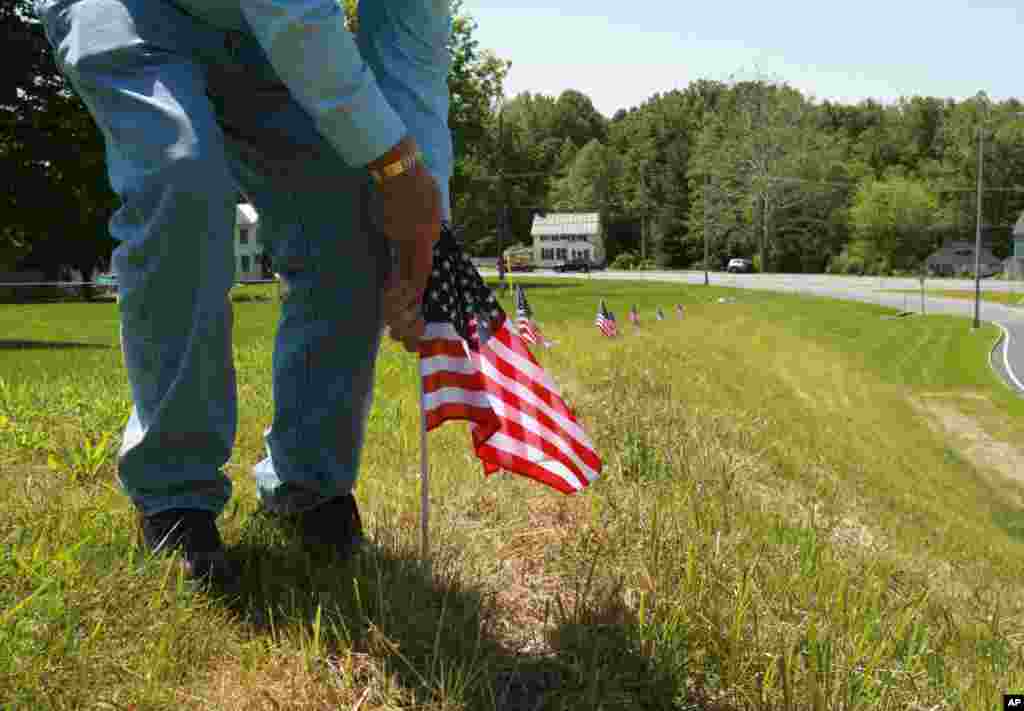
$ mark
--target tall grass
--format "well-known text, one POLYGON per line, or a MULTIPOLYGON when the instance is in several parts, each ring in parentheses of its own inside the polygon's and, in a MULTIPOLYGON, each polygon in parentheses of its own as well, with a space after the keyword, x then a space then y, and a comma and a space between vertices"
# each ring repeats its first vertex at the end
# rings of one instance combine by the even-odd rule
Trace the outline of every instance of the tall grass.
POLYGON ((580 281, 523 280, 537 317, 558 345, 537 355, 561 384, 605 458, 605 473, 588 491, 569 498, 508 474, 485 479, 471 456, 467 428, 452 424, 431 435, 433 565, 418 560, 418 404, 415 359, 388 344, 381 355, 358 496, 376 548, 346 564, 313 558, 258 512, 249 470, 262 454, 262 433, 271 416, 270 355, 277 310, 272 291, 249 287, 256 298, 236 302, 236 352, 241 406, 238 441, 229 466, 237 496, 219 521, 231 552, 245 570, 242 588, 229 594, 196 590, 168 561, 139 554, 132 537, 132 510, 115 486, 114 457, 130 401, 117 343, 116 304, 5 305, 0 315, 0 542, 0 702, 13 708, 422 709, 741 709, 992 709, 1005 692, 1024 691, 1024 598, 1015 584, 1024 573, 1024 493, 1018 483, 976 464, 914 404, 925 396, 938 397, 974 416, 996 437, 1019 442, 1024 407, 987 367, 986 355, 999 332, 948 316, 883 321, 879 306, 704 287, 580 281), (601 296, 621 318, 635 302, 645 323, 610 342, 590 324, 601 296), (654 306, 662 306, 669 319, 655 323, 654 306), (681 322, 672 306, 687 305, 681 322))

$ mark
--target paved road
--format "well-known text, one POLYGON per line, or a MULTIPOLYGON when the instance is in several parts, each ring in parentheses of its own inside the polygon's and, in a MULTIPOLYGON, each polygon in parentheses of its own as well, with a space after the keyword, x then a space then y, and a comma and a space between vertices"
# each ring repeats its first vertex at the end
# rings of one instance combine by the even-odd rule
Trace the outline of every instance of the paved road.
MULTIPOLYGON (((920 282, 913 278, 892 278, 789 274, 728 274, 709 273, 710 284, 738 288, 807 293, 834 298, 863 301, 899 309, 920 312, 922 299, 919 294, 884 293, 889 290, 920 289, 920 282)), ((992 365, 1009 386, 1024 396, 1024 307, 1011 307, 982 301, 980 305, 980 320, 998 324, 1004 329, 1004 337, 992 354, 992 365)), ((664 271, 634 272, 598 271, 588 276, 541 271, 530 274, 535 276, 608 280, 636 280, 704 284, 704 272, 686 271, 668 272, 664 271)), ((960 315, 973 320, 975 304, 971 301, 925 296, 925 313, 942 313, 960 315)), ((926 290, 974 290, 973 280, 927 280, 926 290)), ((1020 293, 1024 297, 1024 285, 984 280, 982 290, 1020 293)))

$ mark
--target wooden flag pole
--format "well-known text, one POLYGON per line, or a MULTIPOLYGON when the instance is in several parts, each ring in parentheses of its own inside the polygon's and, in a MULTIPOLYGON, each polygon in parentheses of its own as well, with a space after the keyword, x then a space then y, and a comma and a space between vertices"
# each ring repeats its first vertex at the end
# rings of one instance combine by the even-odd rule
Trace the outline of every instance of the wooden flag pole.
POLYGON ((421 413, 421 427, 420 438, 421 460, 421 514, 420 518, 421 554, 424 561, 428 561, 429 545, 429 471, 427 441, 425 397, 423 378, 419 377, 421 413))

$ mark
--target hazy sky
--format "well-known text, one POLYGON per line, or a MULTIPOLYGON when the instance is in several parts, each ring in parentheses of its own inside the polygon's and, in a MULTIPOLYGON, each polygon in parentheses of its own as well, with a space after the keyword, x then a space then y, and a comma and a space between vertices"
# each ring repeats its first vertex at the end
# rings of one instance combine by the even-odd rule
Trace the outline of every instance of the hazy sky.
POLYGON ((682 89, 694 79, 751 78, 758 74, 778 77, 809 95, 852 103, 869 97, 888 102, 902 96, 921 95, 961 99, 983 90, 995 101, 1024 95, 1024 0, 863 0, 843 3, 803 0, 712 0, 703 2, 640 0, 612 2, 605 0, 574 0, 539 3, 534 0, 464 0, 463 9, 476 19, 479 45, 514 63, 504 86, 508 97, 526 90, 556 96, 570 87, 588 95, 598 110, 609 117, 618 109, 639 105, 654 93, 682 89))

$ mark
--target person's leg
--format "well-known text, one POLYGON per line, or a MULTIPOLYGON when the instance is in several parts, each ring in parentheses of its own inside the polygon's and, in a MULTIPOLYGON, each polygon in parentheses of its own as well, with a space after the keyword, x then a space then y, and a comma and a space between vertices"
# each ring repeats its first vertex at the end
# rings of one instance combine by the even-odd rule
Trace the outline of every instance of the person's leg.
POLYGON ((111 234, 119 243, 111 261, 118 278, 123 354, 134 403, 119 455, 118 472, 122 486, 140 512, 150 517, 169 510, 199 509, 219 515, 231 493, 231 482, 221 471, 232 450, 236 425, 236 401, 228 294, 235 274, 232 247, 236 187, 225 157, 222 136, 207 97, 204 76, 197 59, 223 38, 163 0, 37 0, 36 6, 61 69, 85 103, 106 138, 109 179, 122 204, 110 221, 111 234))
POLYGON ((237 34, 232 61, 211 72, 211 93, 240 185, 259 213, 258 237, 280 277, 283 297, 273 359, 274 417, 266 436, 267 456, 255 467, 258 494, 266 511, 287 515, 309 510, 350 493, 355 485, 367 418, 371 404, 375 362, 382 326, 380 294, 388 265, 386 241, 374 228, 367 213, 372 181, 364 168, 346 165, 274 73, 254 38, 237 34))

